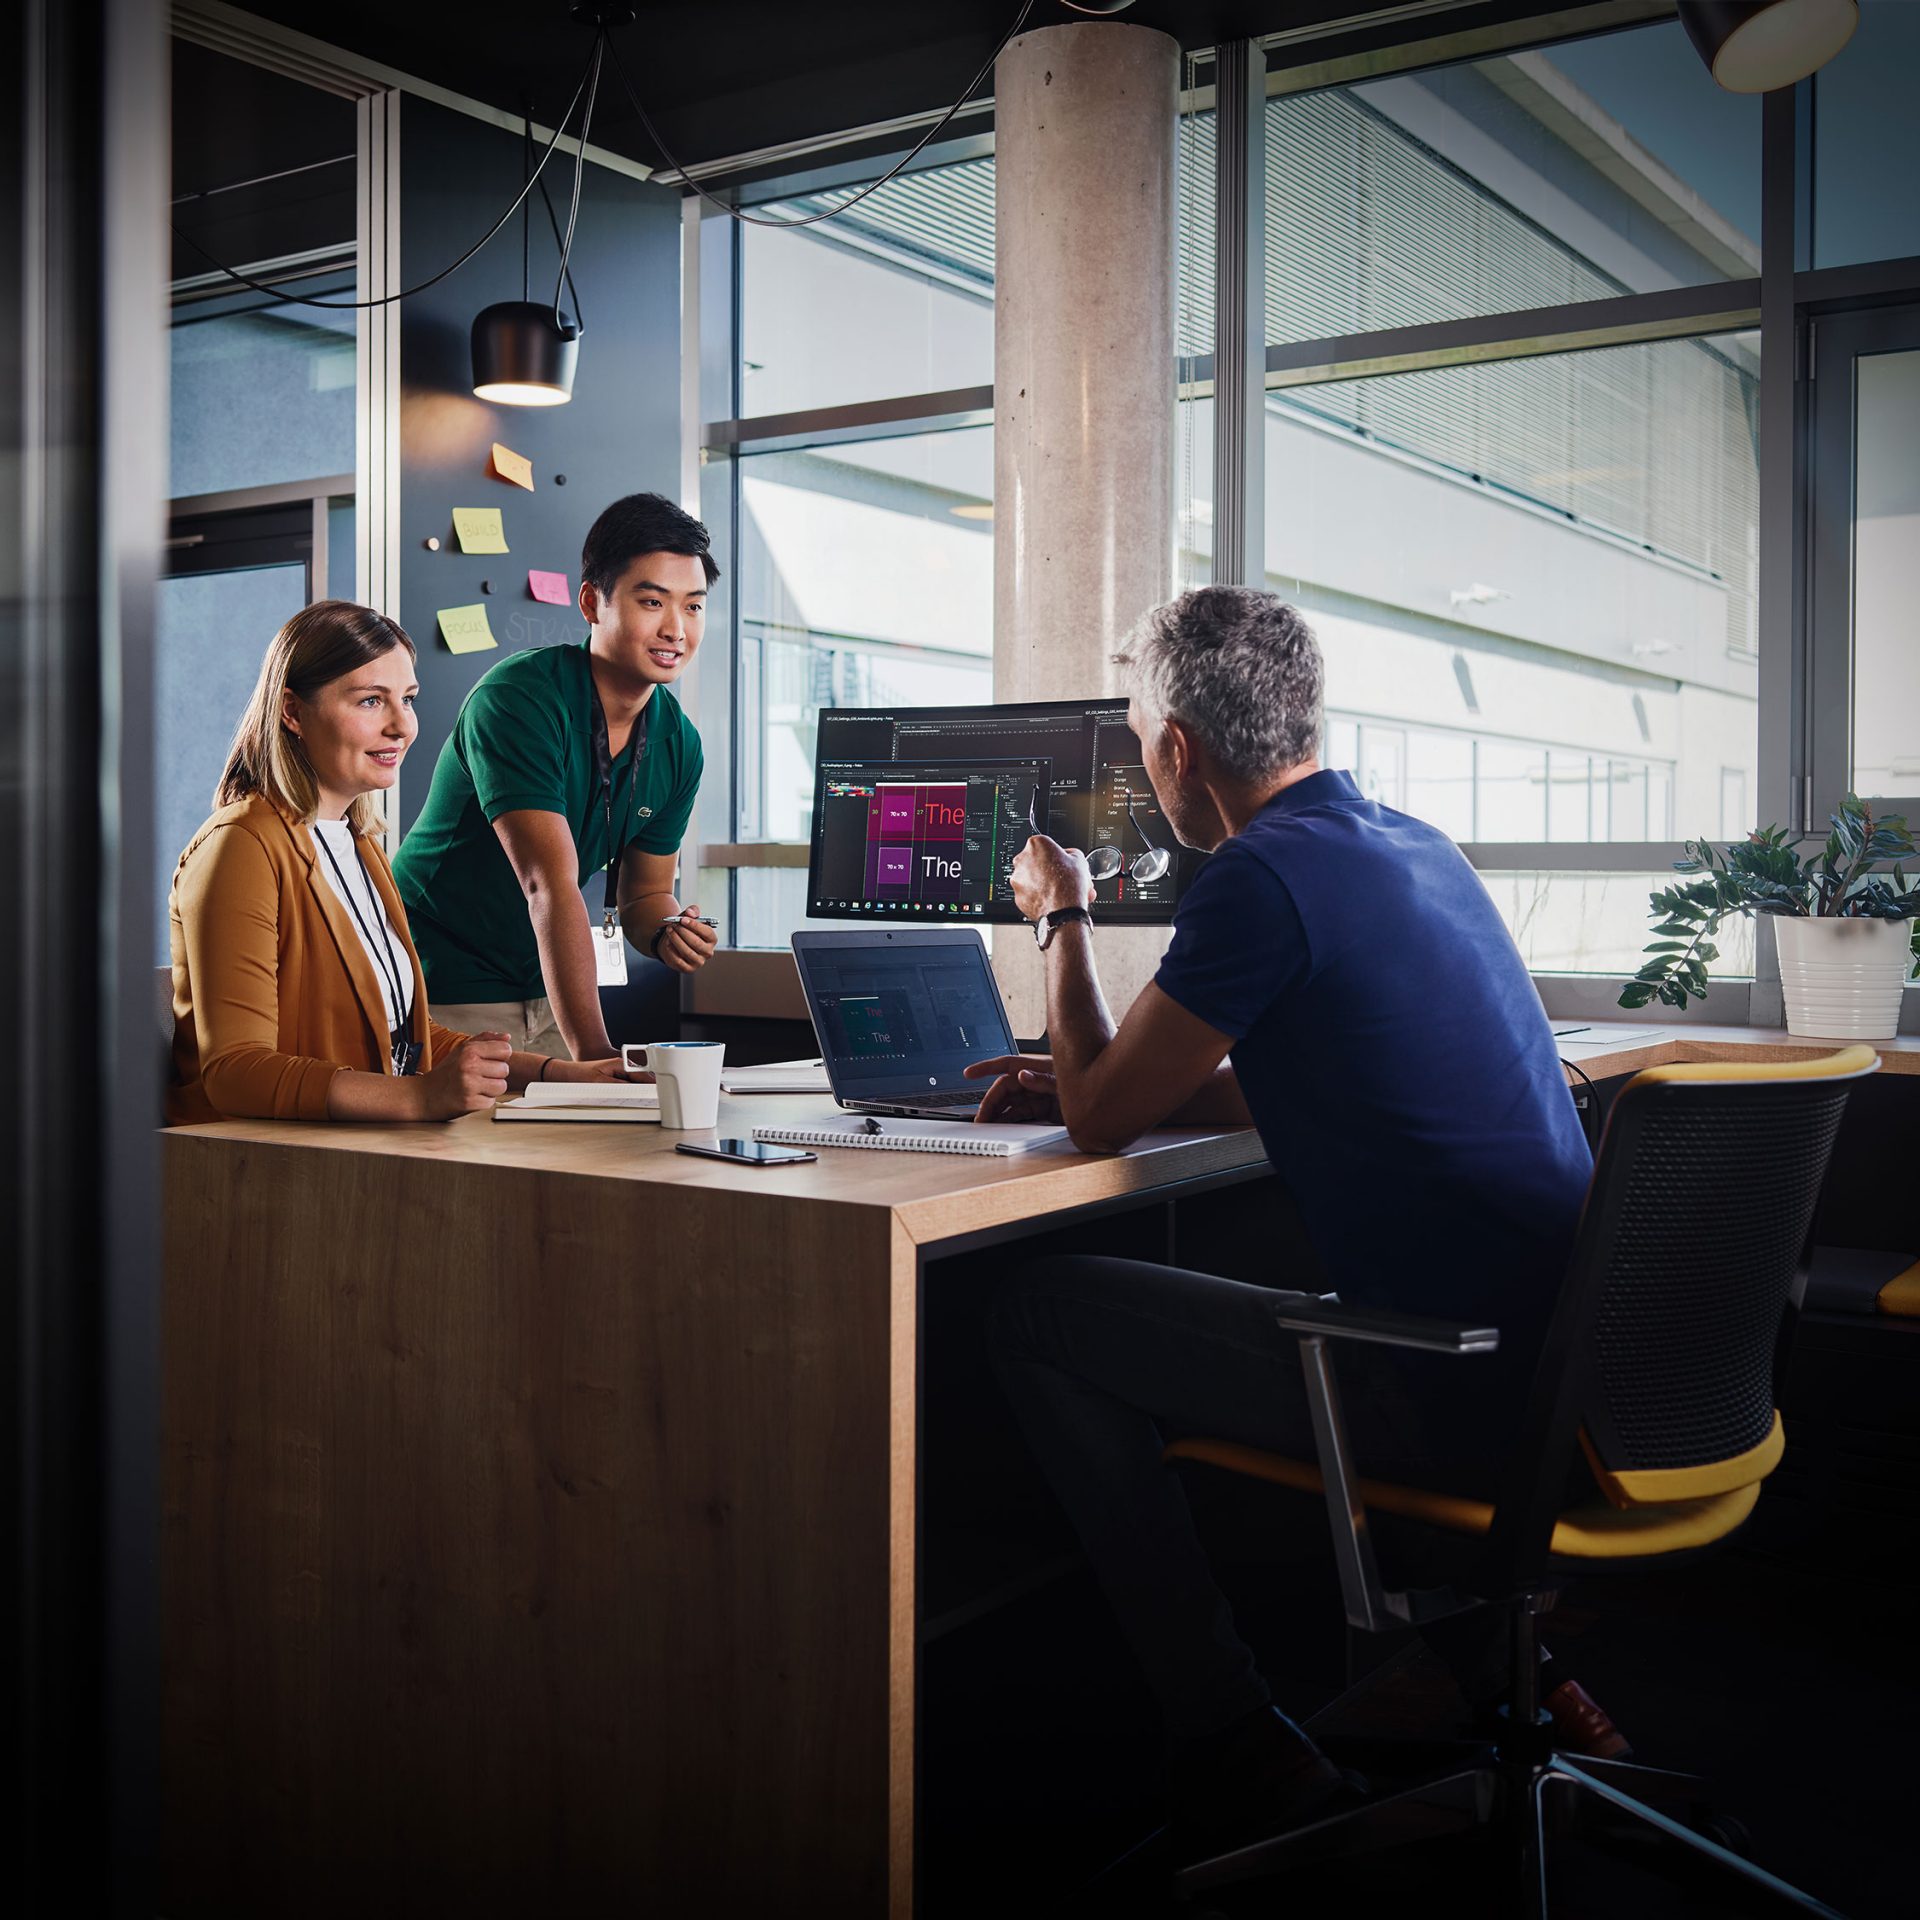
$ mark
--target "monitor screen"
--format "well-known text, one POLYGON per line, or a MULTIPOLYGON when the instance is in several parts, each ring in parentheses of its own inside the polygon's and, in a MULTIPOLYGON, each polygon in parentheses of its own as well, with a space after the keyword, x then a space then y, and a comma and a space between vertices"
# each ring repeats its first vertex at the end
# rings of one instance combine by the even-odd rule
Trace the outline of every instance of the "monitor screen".
POLYGON ((883 918, 896 922, 1017 922, 1009 878, 1012 860, 1034 831, 1087 851, 1115 870, 1096 881, 1095 918, 1102 923, 1167 924, 1203 854, 1178 846, 1146 779, 1138 741, 1126 722, 1127 701, 1115 698, 953 708, 829 709, 820 713, 807 911, 810 918, 883 918))

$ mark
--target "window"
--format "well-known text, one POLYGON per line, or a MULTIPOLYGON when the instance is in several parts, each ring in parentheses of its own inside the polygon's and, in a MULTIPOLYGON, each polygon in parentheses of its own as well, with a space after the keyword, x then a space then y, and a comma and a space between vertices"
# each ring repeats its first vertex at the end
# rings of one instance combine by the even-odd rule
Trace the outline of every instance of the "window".
MULTIPOLYGON (((1865 0, 1858 38, 1809 88, 1815 112, 1771 118, 1767 138, 1803 142, 1793 248, 1760 257, 1762 104, 1715 88, 1677 23, 1663 23, 1430 69, 1293 91, 1323 57, 1290 36, 1273 50, 1265 115, 1265 580, 1312 619, 1328 657, 1326 754, 1381 800, 1434 823, 1469 850, 1532 966, 1543 973, 1632 971, 1645 938, 1647 898, 1685 837, 1731 838, 1858 784, 1912 791, 1912 673, 1897 611, 1910 602, 1914 338, 1899 283, 1824 270, 1920 253, 1920 227, 1883 182, 1913 172, 1906 84, 1920 58, 1918 9, 1865 0), (1756 281, 1789 278, 1821 364, 1806 451, 1816 530, 1806 608, 1760 610, 1762 358, 1756 281), (1607 313, 1570 322, 1556 310, 1598 300, 1607 313), (1800 743, 1763 765, 1759 741, 1800 743)), ((812 720, 828 700, 991 698, 990 429, 928 434, 924 409, 900 439, 835 444, 873 424, 822 422, 806 447, 741 447, 737 834, 790 841, 805 833, 812 720), (876 565, 864 607, 848 608, 847 553, 865 568, 874 544, 950 555, 959 585, 932 609, 876 565)), ((991 376, 993 164, 988 157, 931 167, 870 197, 845 231, 745 238, 739 413, 747 416, 984 386, 991 376)), ((1215 419, 1207 372, 1214 304, 1215 116, 1194 111, 1179 129, 1174 580, 1185 587, 1212 575, 1215 419)), ((772 859, 736 887, 777 934, 798 914, 799 877, 772 859)), ((1751 928, 1729 923, 1713 970, 1724 979, 1754 967, 1751 928)), ((1767 514, 1769 561, 1783 551, 1807 498, 1774 495, 1767 514)), ((1788 378, 1790 331, 1768 336, 1771 377, 1788 378)), ((837 184, 785 204, 807 211, 851 190, 837 184)))
MULTIPOLYGON (((171 333, 171 492, 176 499, 320 477, 351 475, 355 466, 356 345, 353 313, 305 306, 273 305, 250 293, 238 302, 221 298, 176 306, 171 333)), ((327 280, 328 294, 351 300, 355 281, 351 272, 327 280)))
POLYGON ((1307 611, 1326 649, 1329 711, 1367 717, 1358 763, 1374 788, 1390 781, 1409 807, 1467 841, 1656 841, 1718 829, 1728 769, 1750 779, 1756 740, 1757 469, 1751 428, 1759 370, 1753 341, 1745 337, 1649 344, 1293 388, 1269 401, 1267 428, 1268 583, 1307 611), (1378 738, 1391 726, 1418 754, 1378 738))
POLYGON ((238 722, 274 632, 311 599, 354 594, 357 343, 354 311, 278 299, 217 272, 215 259, 287 294, 351 302, 356 290, 356 133, 353 101, 182 39, 173 42, 173 246, 170 287, 170 526, 155 628, 155 960, 168 960, 168 898, 177 858, 207 814, 238 722))
MULTIPOLYGON (((992 434, 983 428, 745 456, 740 462, 737 832, 743 840, 802 841, 811 834, 815 729, 823 707, 984 703, 992 698, 992 434)), ((804 872, 743 876, 738 942, 776 944, 790 928, 750 910, 749 892, 776 915, 791 905, 793 924, 804 913, 804 872)))
POLYGON ((1717 89, 1675 24, 1270 101, 1267 113, 1267 339, 1276 342, 1316 339, 1750 276, 1759 270, 1759 103, 1717 89))
MULTIPOLYGON (((1546 971, 1637 966, 1653 875, 1580 871, 1579 847, 1653 844, 1716 831, 1755 787, 1758 731, 1759 341, 1757 330, 1421 364, 1411 349, 1396 369, 1392 331, 1467 317, 1507 322, 1516 347, 1539 331, 1535 309, 1758 277, 1760 105, 1717 89, 1674 24, 1309 93, 1275 95, 1266 109, 1266 336, 1275 345, 1367 334, 1379 374, 1333 381, 1276 360, 1265 432, 1266 579, 1314 622, 1327 657, 1328 751, 1370 794, 1437 824, 1488 865, 1498 849, 1540 851, 1485 877, 1532 965, 1546 971)), ((1749 964, 1733 941, 1721 969, 1749 964)))
POLYGON ((1920 121, 1913 108, 1913 87, 1920 70, 1920 9, 1907 0, 1862 0, 1860 22, 1851 42, 1814 78, 1813 257, 1815 266, 1824 267, 1920 255, 1920 204, 1911 192, 1891 190, 1891 182, 1910 182, 1920 175, 1920 121))
POLYGON ((1920 390, 1920 350, 1863 354, 1856 362, 1856 465, 1854 511, 1854 652, 1852 788, 1865 796, 1905 796, 1920 790, 1920 648, 1914 637, 1914 608, 1920 604, 1920 390))
MULTIPOLYGON (((991 383, 993 376, 993 164, 988 158, 904 174, 831 223, 786 232, 750 225, 741 229, 740 414, 765 415, 991 383)), ((844 204, 857 188, 845 187, 773 203, 755 211, 768 218, 796 219, 844 204)))

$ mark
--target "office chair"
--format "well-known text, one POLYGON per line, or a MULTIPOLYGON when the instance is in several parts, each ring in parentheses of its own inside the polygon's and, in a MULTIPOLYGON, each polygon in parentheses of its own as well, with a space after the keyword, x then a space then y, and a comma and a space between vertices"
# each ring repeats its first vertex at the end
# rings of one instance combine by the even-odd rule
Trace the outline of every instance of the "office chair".
POLYGON ((1339 1338, 1463 1356, 1494 1350, 1498 1331, 1328 1305, 1277 1305, 1276 1326, 1299 1336, 1319 1464, 1218 1440, 1180 1439, 1167 1457, 1199 1461, 1326 1497, 1347 1618, 1357 1629, 1385 1632, 1486 1605, 1509 1616, 1513 1670, 1498 1742, 1460 1745, 1435 1773, 1408 1788, 1179 1872, 1174 1885, 1182 1899, 1319 1859, 1431 1837, 1437 1825, 1504 1827, 1521 1913, 1546 1920, 1550 1811, 1595 1813, 1643 1841, 1683 1848, 1714 1872, 1729 1902, 1829 1916, 1830 1910, 1649 1802, 1698 1808, 1702 1789, 1690 1776, 1555 1751, 1550 1718, 1540 1710, 1536 1620, 1568 1578, 1690 1557, 1730 1536, 1748 1517, 1785 1444, 1772 1390, 1776 1342, 1850 1086, 1880 1064, 1871 1047, 1855 1046, 1823 1059, 1787 1064, 1692 1063, 1654 1068, 1632 1078, 1609 1114, 1573 1253, 1499 1497, 1494 1504, 1358 1477, 1344 1427, 1327 1342, 1339 1338), (1383 1589, 1368 1532, 1371 1513, 1462 1536, 1459 1571, 1451 1586, 1396 1592, 1383 1589), (1586 1456, 1597 1498, 1568 1512, 1561 1507, 1577 1448, 1586 1456))

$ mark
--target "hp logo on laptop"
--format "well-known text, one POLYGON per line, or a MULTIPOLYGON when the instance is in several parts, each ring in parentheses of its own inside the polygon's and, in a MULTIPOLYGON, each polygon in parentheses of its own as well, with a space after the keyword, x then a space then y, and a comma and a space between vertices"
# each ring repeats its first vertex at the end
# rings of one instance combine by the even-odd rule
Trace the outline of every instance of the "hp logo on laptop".
POLYGON ((933 1087, 937 1086, 937 1076, 930 1076, 928 1082, 929 1086, 933 1087))

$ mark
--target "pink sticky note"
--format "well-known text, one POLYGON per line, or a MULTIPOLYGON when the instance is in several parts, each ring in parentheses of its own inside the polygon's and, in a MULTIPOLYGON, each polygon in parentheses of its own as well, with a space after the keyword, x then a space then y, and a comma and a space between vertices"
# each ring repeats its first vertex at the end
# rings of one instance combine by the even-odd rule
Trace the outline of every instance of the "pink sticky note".
POLYGON ((553 605, 570 606, 573 599, 565 572, 530 570, 528 576, 530 593, 535 600, 553 605))

